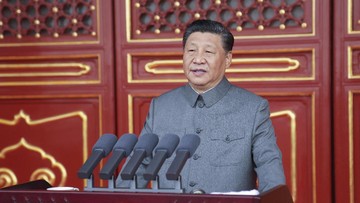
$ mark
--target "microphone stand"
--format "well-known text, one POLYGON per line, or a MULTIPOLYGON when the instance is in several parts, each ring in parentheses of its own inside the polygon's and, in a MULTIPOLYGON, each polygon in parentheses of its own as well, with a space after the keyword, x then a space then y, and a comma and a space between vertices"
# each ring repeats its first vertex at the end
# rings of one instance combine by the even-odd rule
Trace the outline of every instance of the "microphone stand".
POLYGON ((94 179, 92 173, 88 179, 86 179, 86 181, 87 183, 85 188, 83 189, 86 191, 95 191, 93 190, 94 188, 94 179))
POLYGON ((150 189, 146 188, 138 188, 137 183, 137 178, 136 174, 132 180, 131 180, 129 188, 124 188, 116 187, 115 178, 113 174, 110 179, 108 181, 108 186, 107 188, 103 187, 94 187, 94 179, 92 174, 89 179, 85 180, 87 181, 87 184, 83 191, 88 191, 109 192, 138 192, 159 193, 184 193, 184 189, 182 189, 182 183, 181 176, 179 176, 177 180, 173 180, 175 181, 175 187, 173 188, 166 188, 164 189, 160 188, 159 179, 156 175, 156 179, 151 181, 151 187, 150 189))
POLYGON ((115 179, 113 174, 110 179, 108 181, 108 187, 111 191, 112 190, 115 188, 115 179))

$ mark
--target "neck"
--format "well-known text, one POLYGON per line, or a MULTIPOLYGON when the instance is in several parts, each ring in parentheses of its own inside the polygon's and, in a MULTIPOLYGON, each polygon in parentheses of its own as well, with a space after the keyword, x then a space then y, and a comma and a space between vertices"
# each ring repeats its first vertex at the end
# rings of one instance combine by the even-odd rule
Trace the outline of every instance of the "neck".
POLYGON ((203 94, 211 90, 215 87, 216 87, 216 85, 208 89, 204 90, 199 90, 193 87, 191 83, 189 83, 191 88, 198 94, 203 94))

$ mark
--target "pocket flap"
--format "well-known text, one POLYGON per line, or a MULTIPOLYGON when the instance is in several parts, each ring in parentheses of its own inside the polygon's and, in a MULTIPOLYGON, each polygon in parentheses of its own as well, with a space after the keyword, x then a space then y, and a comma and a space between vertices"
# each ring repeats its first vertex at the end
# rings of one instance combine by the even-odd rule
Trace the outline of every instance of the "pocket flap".
POLYGON ((232 141, 244 138, 244 136, 245 136, 243 132, 239 132, 235 133, 234 132, 232 133, 215 133, 211 136, 211 140, 217 140, 221 141, 220 140, 224 142, 232 142, 232 141))

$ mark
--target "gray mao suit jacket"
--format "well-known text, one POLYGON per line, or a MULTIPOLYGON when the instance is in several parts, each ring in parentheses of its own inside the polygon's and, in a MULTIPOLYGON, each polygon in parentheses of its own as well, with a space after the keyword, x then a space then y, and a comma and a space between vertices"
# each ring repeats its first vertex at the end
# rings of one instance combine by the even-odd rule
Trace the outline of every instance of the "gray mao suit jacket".
MULTIPOLYGON (((199 189, 203 190, 207 193, 214 192, 224 192, 257 189, 262 192, 281 184, 285 184, 281 153, 277 145, 273 127, 270 118, 268 102, 264 99, 244 89, 231 85, 225 77, 216 87, 200 96, 188 84, 168 92, 152 100, 149 112, 142 133, 153 133, 158 135, 160 139, 168 133, 177 134, 180 138, 186 134, 198 134, 201 140, 200 144, 194 154, 186 163, 181 173, 184 188, 186 193, 199 189)), ((175 188, 174 182, 166 179, 165 174, 175 156, 175 155, 166 160, 159 173, 160 188, 175 188)), ((137 172, 140 186, 147 182, 141 180, 141 175, 151 159, 146 159, 137 172)), ((117 184, 122 184, 120 179, 117 184)))

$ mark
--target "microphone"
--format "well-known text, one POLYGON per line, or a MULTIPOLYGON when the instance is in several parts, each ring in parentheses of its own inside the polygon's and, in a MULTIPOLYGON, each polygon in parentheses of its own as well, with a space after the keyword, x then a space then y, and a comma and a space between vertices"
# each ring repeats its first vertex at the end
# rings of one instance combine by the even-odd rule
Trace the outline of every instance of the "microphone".
POLYGON ((118 140, 113 148, 113 152, 112 155, 107 162, 100 172, 99 175, 101 179, 110 179, 114 173, 115 170, 118 166, 124 157, 125 157, 129 156, 135 145, 137 141, 138 140, 136 135, 134 134, 124 134, 118 140))
POLYGON ((180 140, 178 136, 174 134, 166 134, 160 141, 156 148, 155 149, 155 153, 154 157, 148 166, 147 166, 146 170, 143 175, 145 180, 155 180, 158 173, 166 158, 169 158, 173 153, 180 140))
POLYGON ((133 154, 126 165, 121 173, 121 178, 124 180, 132 180, 134 176, 136 171, 144 158, 152 155, 152 152, 159 140, 158 136, 154 134, 145 134, 139 137, 139 139, 134 148, 133 154))
POLYGON ((103 158, 107 156, 110 152, 116 142, 117 138, 115 135, 111 134, 103 134, 95 144, 92 149, 92 152, 90 156, 79 170, 77 174, 79 178, 84 179, 89 179, 93 171, 96 166, 101 160, 103 158))
POLYGON ((178 147, 176 150, 176 155, 168 170, 166 174, 166 178, 169 180, 177 180, 181 171, 185 164, 188 158, 192 157, 192 156, 199 145, 200 143, 200 137, 194 134, 188 134, 182 137, 178 147))

